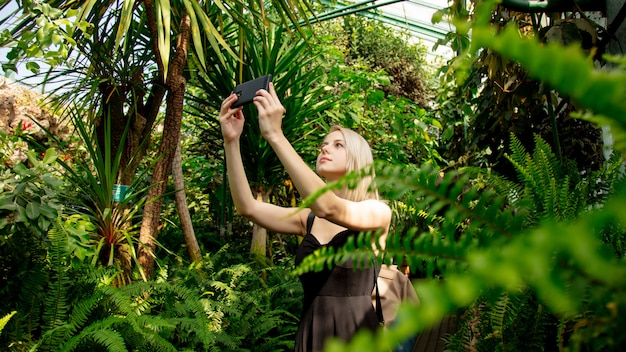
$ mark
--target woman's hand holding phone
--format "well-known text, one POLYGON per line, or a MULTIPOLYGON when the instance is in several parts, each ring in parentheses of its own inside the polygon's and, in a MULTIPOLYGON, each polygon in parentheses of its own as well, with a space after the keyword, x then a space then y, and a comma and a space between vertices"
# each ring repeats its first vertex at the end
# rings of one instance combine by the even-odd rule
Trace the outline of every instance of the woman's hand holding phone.
POLYGON ((259 126, 262 136, 269 141, 272 139, 283 135, 282 130, 282 117, 286 111, 276 93, 272 82, 269 85, 269 90, 259 90, 256 97, 254 99, 254 103, 258 110, 259 126))

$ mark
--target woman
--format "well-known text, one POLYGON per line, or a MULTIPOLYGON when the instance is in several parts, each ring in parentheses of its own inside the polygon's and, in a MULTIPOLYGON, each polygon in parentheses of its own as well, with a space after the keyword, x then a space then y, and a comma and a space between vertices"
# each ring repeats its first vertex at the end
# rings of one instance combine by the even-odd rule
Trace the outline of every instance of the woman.
MULTIPOLYGON (((356 189, 346 189, 325 192, 311 204, 309 210, 299 211, 295 208, 285 208, 256 200, 251 193, 241 157, 239 140, 243 130, 244 118, 241 107, 231 108, 238 96, 232 94, 222 102, 219 118, 223 135, 229 182, 234 203, 238 213, 270 231, 303 235, 304 239, 296 254, 296 264, 301 263, 302 259, 322 246, 342 247, 350 236, 362 231, 381 231, 380 243, 384 244, 391 220, 391 210, 386 204, 378 200, 377 194, 368 190, 371 178, 364 179, 356 189)), ((296 338, 295 351, 320 351, 329 337, 338 337, 347 341, 360 329, 375 330, 379 323, 371 302, 371 293, 374 286, 374 273, 372 267, 356 270, 349 260, 324 271, 306 273, 300 277, 304 290, 303 310, 296 338)), ((268 90, 259 90, 253 102, 258 111, 260 132, 275 152, 302 196, 307 197, 326 185, 324 180, 333 182, 344 176, 347 172, 365 167, 373 162, 371 150, 363 138, 351 130, 336 127, 324 138, 316 164, 317 174, 305 163, 282 133, 281 122, 285 111, 271 83, 268 90)))

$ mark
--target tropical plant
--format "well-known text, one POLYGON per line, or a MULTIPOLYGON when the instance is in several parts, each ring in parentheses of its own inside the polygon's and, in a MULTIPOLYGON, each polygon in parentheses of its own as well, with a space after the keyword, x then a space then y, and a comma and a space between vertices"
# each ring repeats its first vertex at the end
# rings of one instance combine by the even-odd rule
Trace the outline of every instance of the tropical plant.
MULTIPOLYGON (((291 37, 285 29, 271 25, 266 29, 261 29, 237 40, 247 43, 242 52, 242 61, 230 60, 222 69, 216 69, 206 74, 199 74, 193 83, 199 87, 190 98, 189 112, 203 119, 207 126, 200 136, 201 147, 197 149, 208 155, 210 159, 218 160, 223 159, 221 132, 217 118, 222 98, 232 90, 239 79, 246 81, 269 73, 273 74, 273 84, 287 112, 283 121, 283 131, 292 144, 305 148, 303 153, 306 160, 313 160, 311 135, 315 130, 314 126, 320 119, 321 112, 332 102, 320 82, 319 56, 310 47, 305 38, 291 37), (240 62, 248 62, 242 69, 240 62)), ((261 136, 256 118, 256 109, 250 105, 244 108, 247 121, 241 140, 242 155, 247 175, 257 199, 268 202, 271 196, 275 201, 287 178, 280 162, 266 141, 261 136)), ((265 257, 267 237, 264 229, 255 226, 252 237, 251 252, 265 257)), ((231 203, 227 202, 220 205, 224 207, 231 203)))
MULTIPOLYGON (((131 126, 120 168, 128 173, 117 175, 119 184, 125 185, 133 176, 138 164, 128 164, 130 156, 139 155, 138 162, 146 151, 138 147, 151 133, 164 99, 166 104, 164 126, 159 152, 160 158, 154 169, 140 233, 139 259, 146 277, 151 277, 162 202, 161 196, 165 190, 176 148, 179 144, 183 105, 187 79, 185 71, 189 54, 194 56, 192 69, 212 69, 205 58, 205 45, 212 48, 211 57, 224 63, 224 52, 233 57, 238 57, 226 44, 220 32, 223 20, 236 22, 243 34, 247 29, 250 18, 258 18, 260 22, 275 21, 284 25, 295 24, 295 30, 300 31, 298 16, 307 16, 310 10, 306 2, 271 1, 271 7, 280 15, 272 19, 265 18, 265 7, 259 8, 255 2, 238 1, 227 5, 220 3, 201 3, 194 0, 174 1, 144 1, 137 7, 134 0, 122 2, 72 2, 58 1, 27 3, 0 20, 1 24, 9 27, 0 38, 1 46, 13 45, 9 57, 9 68, 21 60, 42 57, 53 67, 46 77, 50 81, 63 80, 77 76, 77 91, 65 95, 65 103, 85 103, 86 111, 93 111, 93 121, 103 136, 104 126, 97 122, 109 117, 113 125, 113 146, 119 145, 121 126, 131 126), (68 63, 71 68, 55 71, 60 63, 68 63)), ((28 67, 35 72, 39 71, 38 65, 31 63, 28 67)))
POLYGON ((103 351, 138 350, 171 351, 226 350, 248 350, 253 345, 255 350, 282 350, 292 348, 296 314, 300 309, 300 285, 287 268, 260 266, 256 260, 251 265, 241 264, 245 260, 227 247, 189 266, 179 264, 170 270, 165 267, 160 271, 157 281, 135 281, 121 287, 113 285, 120 270, 109 267, 95 267, 88 262, 97 257, 91 242, 91 234, 96 230, 87 216, 72 215, 57 218, 48 234, 47 256, 41 274, 30 276, 28 290, 22 292, 19 300, 11 302, 17 313, 5 317, 8 322, 0 337, 0 348, 9 351, 68 351, 89 349, 103 351))
POLYGON ((33 351, 66 351, 92 349, 111 351, 128 350, 190 350, 207 349, 214 337, 215 330, 207 329, 211 323, 199 296, 194 290, 164 282, 135 283, 119 289, 111 285, 119 271, 106 267, 97 268, 85 264, 89 257, 96 256, 94 250, 85 255, 85 249, 90 247, 90 235, 95 230, 88 218, 73 215, 65 219, 59 218, 49 232, 48 265, 51 274, 48 281, 41 281, 37 294, 45 298, 37 303, 42 308, 29 314, 20 314, 33 328, 30 335, 11 335, 7 343, 3 342, 3 346, 9 350, 21 350, 27 347, 33 351))
MULTIPOLYGON (((145 182, 150 166, 146 167, 141 174, 132 179, 126 187, 117 183, 121 165, 121 155, 124 149, 124 137, 113 155, 112 124, 106 117, 103 123, 105 129, 101 141, 102 145, 98 145, 95 126, 84 121, 84 116, 76 109, 66 109, 67 114, 71 117, 72 125, 82 142, 80 145, 85 149, 80 149, 67 161, 60 160, 65 176, 72 187, 65 195, 67 202, 67 213, 88 216, 95 229, 92 236, 92 245, 96 254, 92 264, 100 263, 105 266, 114 266, 123 272, 118 278, 117 285, 122 285, 130 282, 133 262, 139 266, 136 252, 138 217, 146 199, 145 195, 149 187, 145 182)), ((127 125, 125 131, 130 130, 127 125)), ((143 275, 143 270, 138 271, 143 275)))
MULTIPOLYGON (((606 168, 581 179, 574 163, 560 161, 545 141, 536 135, 533 154, 528 153, 516 136, 511 136, 510 148, 513 153, 507 157, 517 170, 519 177, 517 182, 511 182, 492 175, 487 177, 485 181, 495 186, 497 193, 508 194, 516 207, 528 209, 524 227, 532 229, 547 221, 566 222, 573 221, 588 209, 602 203, 605 198, 596 198, 595 193, 602 189, 614 190, 623 180, 623 175, 613 167, 623 163, 618 159, 614 159, 606 168), (618 184, 610 183, 605 187, 598 184, 601 179, 615 180, 616 175, 619 179, 618 184)), ((533 350, 556 350, 566 347, 570 332, 566 330, 573 324, 577 323, 578 319, 560 318, 547 308, 545 303, 538 300, 535 291, 521 287, 518 291, 506 291, 496 300, 479 300, 471 308, 465 316, 461 329, 451 341, 452 348, 462 348, 469 340, 472 347, 478 350, 514 350, 534 345, 533 350), (473 340, 472 336, 482 337, 473 340)), ((595 307, 587 310, 587 314, 596 311, 595 307)), ((605 237, 614 231, 603 231, 605 237)))
MULTIPOLYGON (((623 64, 607 71, 595 70, 590 65, 588 58, 575 46, 564 47, 555 42, 542 47, 534 40, 520 40, 516 29, 510 26, 502 31, 500 35, 495 35, 491 28, 479 28, 478 32, 473 33, 473 45, 478 46, 485 46, 497 51, 513 60, 518 61, 528 70, 530 75, 544 81, 572 100, 590 110, 589 112, 584 110, 573 113, 573 116, 587 120, 599 125, 611 127, 611 133, 615 139, 613 147, 622 154, 625 150, 624 135, 625 125, 623 115, 626 110, 622 81, 625 75, 623 64), (506 45, 508 40, 516 40, 517 46, 513 48, 506 45), (531 56, 525 54, 529 51, 535 54, 531 56), (567 64, 567 69, 560 65, 567 64)), ((619 59, 615 58, 616 63, 620 63, 619 59)))
POLYGON ((298 318, 301 308, 301 286, 297 279, 290 274, 291 262, 280 265, 274 265, 267 261, 263 263, 243 251, 239 251, 231 245, 226 245, 216 252, 205 255, 202 261, 191 266, 176 266, 171 269, 170 277, 175 278, 188 287, 195 287, 207 298, 206 302, 213 311, 211 315, 223 338, 214 342, 216 350, 263 351, 288 350, 293 349, 298 318))
POLYGON ((0 319, 0 334, 4 328, 13 315, 14 315, 18 312, 14 311, 10 312, 12 313, 7 314, 1 318, 0 319))
MULTIPOLYGON (((62 185, 62 181, 58 179, 58 174, 52 167, 58 156, 54 149, 47 149, 41 161, 34 150, 26 149, 24 154, 26 163, 7 160, 4 162, 13 167, 2 167, 3 176, 1 185, 0 210, 2 210, 0 221, 0 228, 4 233, 0 245, 11 245, 11 251, 23 251, 26 247, 22 241, 38 243, 45 241, 45 235, 62 207, 56 196, 62 185)), ((6 146, 10 148, 17 145, 8 142, 6 146)))
POLYGON ((41 154, 30 148, 20 136, 10 135, 0 132, 0 149, 2 150, 0 168, 0 264, 2 271, 0 278, 0 311, 4 315, 13 311, 17 312, 7 324, 1 337, 3 342, 17 336, 27 336, 37 330, 37 325, 30 324, 28 315, 40 315, 41 307, 39 303, 43 296, 42 285, 47 279, 46 261, 48 240, 47 232, 54 224, 63 211, 63 204, 59 197, 62 190, 63 182, 55 165, 57 154, 54 149, 49 149, 41 154))
POLYGON ((346 60, 348 64, 353 60, 362 61, 373 70, 381 70, 391 77, 389 84, 382 87, 386 96, 391 96, 407 98, 422 108, 427 108, 431 100, 431 73, 426 60, 427 47, 420 42, 412 43, 410 35, 399 30, 386 25, 376 19, 367 19, 361 16, 346 16, 341 18, 344 32, 346 49, 346 60))

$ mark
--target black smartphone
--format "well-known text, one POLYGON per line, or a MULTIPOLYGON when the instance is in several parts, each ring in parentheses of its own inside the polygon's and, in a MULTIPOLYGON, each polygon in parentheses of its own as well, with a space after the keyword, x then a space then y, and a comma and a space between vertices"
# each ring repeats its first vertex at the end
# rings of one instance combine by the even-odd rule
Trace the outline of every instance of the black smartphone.
POLYGON ((247 104, 251 103, 256 95, 256 92, 260 89, 269 90, 269 84, 273 75, 269 74, 264 76, 251 80, 245 82, 235 87, 232 92, 238 96, 238 100, 231 106, 234 108, 247 104))

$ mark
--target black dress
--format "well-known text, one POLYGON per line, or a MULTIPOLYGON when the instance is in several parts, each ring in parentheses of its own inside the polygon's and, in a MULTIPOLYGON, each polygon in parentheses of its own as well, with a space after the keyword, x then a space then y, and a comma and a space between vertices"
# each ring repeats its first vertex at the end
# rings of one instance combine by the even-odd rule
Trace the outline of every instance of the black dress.
MULTIPOLYGON (((374 285, 374 270, 372 266, 358 269, 354 269, 352 259, 335 266, 331 269, 327 268, 319 272, 307 272, 299 277, 304 290, 303 310, 298 330, 296 336, 295 351, 321 351, 326 340, 330 337, 337 337, 347 341, 360 329, 367 329, 374 331, 378 325, 378 318, 372 305, 371 296, 374 285)), ((298 266, 305 257, 323 246, 342 247, 352 235, 356 235, 356 232, 347 230, 336 234, 328 244, 322 246, 310 232, 315 217, 311 212, 307 222, 307 232, 296 254, 295 262, 298 266)))

